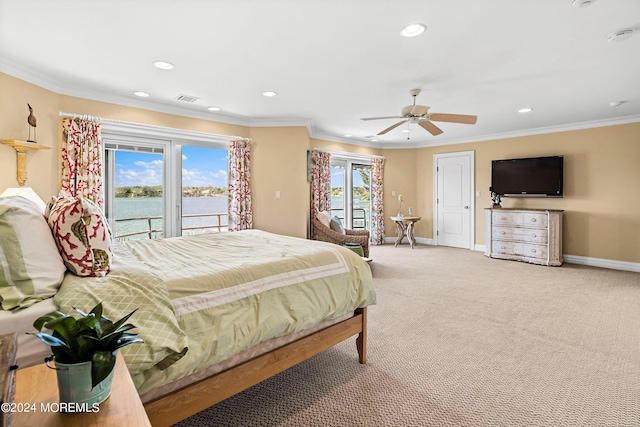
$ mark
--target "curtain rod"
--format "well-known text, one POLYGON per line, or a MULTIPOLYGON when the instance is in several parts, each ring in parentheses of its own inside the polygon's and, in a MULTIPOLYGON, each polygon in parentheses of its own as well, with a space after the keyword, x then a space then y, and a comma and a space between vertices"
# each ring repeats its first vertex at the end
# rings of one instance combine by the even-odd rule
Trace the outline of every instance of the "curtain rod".
POLYGON ((321 152, 327 152, 333 154, 345 156, 357 157, 358 156, 372 158, 376 158, 385 159, 385 157, 383 156, 374 155, 359 153, 345 152, 328 149, 320 148, 314 148, 314 150, 321 152))
MULTIPOLYGON (((96 116, 88 115, 84 115, 59 111, 59 116, 61 117, 85 120, 101 122, 121 124, 139 126, 148 126, 158 128, 164 128, 161 126, 150 125, 133 122, 112 119, 104 118, 96 116)), ((251 142, 253 139, 244 137, 228 135, 212 134, 208 134, 216 137, 227 138, 231 140, 238 140, 247 141, 251 142)), ((174 129, 172 128, 166 128, 169 129, 174 129)))

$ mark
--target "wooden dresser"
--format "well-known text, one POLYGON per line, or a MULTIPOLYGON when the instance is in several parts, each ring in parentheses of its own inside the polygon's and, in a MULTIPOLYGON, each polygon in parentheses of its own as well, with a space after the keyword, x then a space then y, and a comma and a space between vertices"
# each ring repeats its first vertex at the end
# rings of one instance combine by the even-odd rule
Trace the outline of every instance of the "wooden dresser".
POLYGON ((563 264, 562 247, 562 210, 509 209, 505 208, 486 208, 485 212, 486 216, 486 248, 485 255, 494 258, 522 261, 537 264, 551 266, 559 266, 563 264))

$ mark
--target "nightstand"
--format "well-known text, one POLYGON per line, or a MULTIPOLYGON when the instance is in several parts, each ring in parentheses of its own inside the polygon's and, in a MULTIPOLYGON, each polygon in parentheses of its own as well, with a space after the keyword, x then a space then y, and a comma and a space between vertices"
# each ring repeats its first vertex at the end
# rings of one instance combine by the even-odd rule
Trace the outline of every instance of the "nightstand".
POLYGON ((14 402, 18 405, 35 407, 35 411, 27 412, 12 412, 11 427, 30 426, 68 427, 81 426, 105 426, 150 427, 151 425, 138 394, 121 355, 118 353, 110 397, 100 405, 98 412, 76 413, 67 413, 46 411, 47 407, 55 408, 59 400, 56 372, 42 364, 17 371, 16 380, 16 388, 14 402))

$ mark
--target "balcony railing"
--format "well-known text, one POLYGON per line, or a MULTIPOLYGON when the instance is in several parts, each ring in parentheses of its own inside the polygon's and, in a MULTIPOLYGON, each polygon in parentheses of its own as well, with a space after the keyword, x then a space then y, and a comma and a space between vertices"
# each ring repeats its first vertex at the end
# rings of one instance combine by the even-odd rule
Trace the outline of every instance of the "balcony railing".
MULTIPOLYGON (((198 234, 198 231, 203 232, 211 230, 219 232, 227 230, 228 224, 223 224, 221 220, 222 217, 228 217, 228 213, 207 213, 203 214, 187 214, 183 215, 182 219, 189 218, 212 217, 216 218, 216 224, 210 225, 182 226, 182 235, 198 234)), ((142 235, 146 234, 149 239, 156 237, 158 236, 153 233, 163 233, 162 227, 158 228, 153 228, 153 220, 162 220, 163 216, 147 216, 141 217, 116 219, 114 220, 116 224, 120 223, 137 221, 145 223, 146 227, 144 230, 115 235, 115 239, 120 240, 125 240, 129 237, 142 235)))
MULTIPOLYGON (((368 209, 360 208, 353 208, 353 220, 352 229, 362 229, 367 230, 367 217, 368 209)), ((331 211, 332 215, 336 215, 341 221, 344 221, 344 208, 338 208, 336 209, 332 208, 331 211)))

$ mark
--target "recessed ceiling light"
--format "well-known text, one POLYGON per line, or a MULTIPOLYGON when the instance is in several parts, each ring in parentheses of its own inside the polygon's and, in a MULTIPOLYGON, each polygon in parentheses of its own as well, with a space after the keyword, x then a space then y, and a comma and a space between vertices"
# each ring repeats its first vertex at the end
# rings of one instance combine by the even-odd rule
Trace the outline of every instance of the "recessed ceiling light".
POLYGON ((150 95, 151 94, 141 91, 135 91, 137 92, 133 92, 133 94, 139 97, 149 97, 150 95))
POLYGON ((518 113, 525 113, 533 111, 533 108, 528 107, 526 108, 522 108, 518 110, 518 113))
POLYGON ((414 37, 418 36, 423 33, 426 29, 426 25, 419 23, 414 23, 408 25, 404 27, 400 34, 405 37, 414 37))
POLYGON ((353 136, 352 134, 345 134, 344 136, 349 138, 353 136))
POLYGON ((608 104, 612 107, 617 107, 625 103, 627 101, 613 101, 615 102, 611 102, 608 104))
POLYGON ((405 129, 400 131, 403 133, 409 133, 409 129, 405 129))
POLYGON ((220 111, 221 109, 220 107, 212 106, 206 108, 210 111, 220 111))
POLYGON ((374 139, 376 138, 370 140, 373 142, 378 142, 378 139, 374 139))
POLYGON ((273 97, 277 96, 277 92, 273 91, 266 91, 262 93, 264 94, 263 95, 267 97, 273 97))
POLYGON ((153 62, 153 64, 155 67, 166 70, 170 70, 175 68, 175 66, 171 63, 164 61, 157 61, 153 62))
POLYGON ((614 42, 623 41, 629 39, 634 33, 634 29, 632 28, 629 28, 625 29, 613 32, 607 35, 607 38, 609 42, 614 42))

